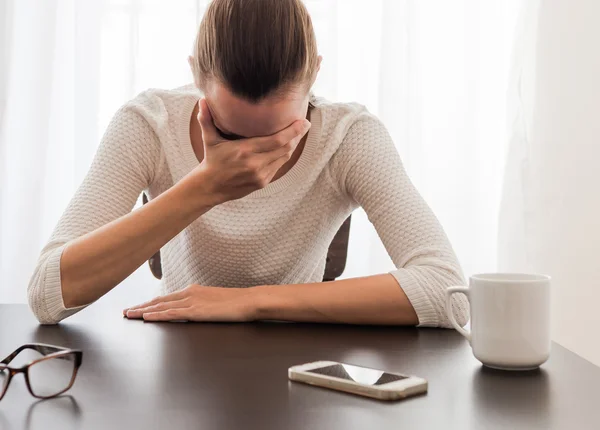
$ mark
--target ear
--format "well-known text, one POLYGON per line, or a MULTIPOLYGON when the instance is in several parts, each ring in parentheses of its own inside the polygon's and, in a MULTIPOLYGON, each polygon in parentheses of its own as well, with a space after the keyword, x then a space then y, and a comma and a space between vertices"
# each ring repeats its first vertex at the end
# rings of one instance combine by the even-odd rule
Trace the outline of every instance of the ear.
POLYGON ((195 66, 195 60, 193 56, 188 56, 188 63, 190 67, 194 81, 195 86, 200 89, 198 79, 195 66))

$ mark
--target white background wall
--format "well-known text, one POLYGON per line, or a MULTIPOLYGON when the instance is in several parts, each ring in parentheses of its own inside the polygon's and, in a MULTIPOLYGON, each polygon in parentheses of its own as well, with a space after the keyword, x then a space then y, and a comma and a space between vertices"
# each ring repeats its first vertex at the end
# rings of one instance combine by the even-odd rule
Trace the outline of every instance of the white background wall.
POLYGON ((516 67, 512 82, 513 110, 512 137, 507 166, 507 175, 500 229, 500 266, 504 269, 534 271, 550 274, 553 278, 553 337, 559 343, 600 366, 600 56, 600 3, 596 0, 548 0, 540 2, 539 8, 533 7, 517 40, 516 67))

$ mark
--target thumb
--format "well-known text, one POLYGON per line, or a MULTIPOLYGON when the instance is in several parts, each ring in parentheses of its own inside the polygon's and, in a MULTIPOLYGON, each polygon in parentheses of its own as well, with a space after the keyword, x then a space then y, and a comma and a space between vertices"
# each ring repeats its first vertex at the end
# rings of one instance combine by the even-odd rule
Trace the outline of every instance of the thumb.
POLYGON ((208 146, 214 145, 222 140, 219 135, 213 122, 212 116, 209 109, 205 99, 204 98, 199 101, 199 106, 198 121, 201 127, 203 143, 205 148, 208 146))

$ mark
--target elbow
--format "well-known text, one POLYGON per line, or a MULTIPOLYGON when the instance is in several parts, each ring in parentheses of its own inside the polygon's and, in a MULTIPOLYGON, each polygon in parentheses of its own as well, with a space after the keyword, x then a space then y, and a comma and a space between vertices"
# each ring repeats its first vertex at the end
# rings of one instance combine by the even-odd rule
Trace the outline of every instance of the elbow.
POLYGON ((33 310, 34 315, 38 321, 40 325, 55 325, 59 323, 64 318, 58 318, 46 315, 39 314, 34 311, 33 310))
POLYGON ((450 304, 451 309, 447 309, 447 302, 446 297, 448 288, 452 286, 464 285, 464 281, 460 272, 457 266, 443 267, 412 267, 413 274, 418 281, 418 283, 429 298, 428 302, 429 306, 423 306, 423 318, 419 318, 421 326, 445 328, 454 328, 449 316, 452 316, 458 325, 463 327, 468 323, 470 316, 468 300, 464 294, 452 294, 450 304))
POLYGON ((55 315, 47 311, 47 305, 44 299, 44 291, 41 285, 34 283, 33 278, 28 289, 28 305, 33 314, 40 324, 45 325, 54 325, 59 323, 64 318, 59 315, 55 315))
POLYGON ((440 292, 440 300, 437 302, 441 304, 439 328, 452 328, 454 327, 451 321, 451 316, 460 327, 464 327, 469 322, 470 316, 470 312, 469 303, 466 295, 462 294, 452 294, 449 301, 447 301, 447 289, 454 286, 461 286, 466 284, 458 263, 448 267, 440 268, 438 272, 440 276, 440 283, 442 287, 440 292), (447 308, 449 303, 450 309, 447 308))
MULTIPOLYGON (((470 318, 470 312, 469 314, 468 304, 465 303, 459 307, 453 305, 452 313, 455 320, 460 327, 464 327, 468 322, 470 318)), ((448 318, 445 318, 445 324, 443 324, 442 328, 453 328, 453 327, 448 318)))
POLYGON ((33 314, 40 324, 45 325, 53 325, 58 323, 63 319, 52 315, 47 312, 43 311, 44 303, 40 300, 36 298, 36 294, 29 291, 28 303, 29 307, 33 314))
POLYGON ((61 320, 62 322, 62 318, 51 318, 53 317, 48 318, 44 318, 37 315, 36 314, 36 318, 37 318, 40 325, 57 325, 61 320))
MULTIPOLYGON (((468 299, 464 294, 452 294, 450 302, 451 309, 447 308, 445 297, 446 293, 446 288, 451 286, 449 285, 443 290, 444 297, 442 309, 442 315, 440 327, 445 328, 454 328, 450 318, 450 314, 460 327, 464 327, 468 322, 470 318, 470 311, 468 299)), ((453 284, 457 286, 461 284, 453 284)))
POLYGON ((451 298, 451 310, 446 310, 446 300, 447 288, 458 285, 464 285, 464 281, 457 265, 427 265, 423 264, 402 268, 393 273, 406 295, 418 317, 418 327, 453 328, 449 315, 453 316, 457 323, 462 327, 466 325, 469 319, 469 304, 464 294, 453 294, 451 298))
POLYGON ((27 289, 28 303, 30 309, 40 324, 47 325, 56 324, 69 315, 65 310, 62 299, 62 293, 60 277, 60 258, 63 246, 56 249, 49 249, 48 252, 43 252, 31 278, 27 289))

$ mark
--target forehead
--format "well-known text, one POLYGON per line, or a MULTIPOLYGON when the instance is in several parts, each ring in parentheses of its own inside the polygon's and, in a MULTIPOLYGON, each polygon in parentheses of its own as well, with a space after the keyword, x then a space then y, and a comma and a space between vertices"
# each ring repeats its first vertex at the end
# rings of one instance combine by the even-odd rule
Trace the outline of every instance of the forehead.
POLYGON ((253 103, 235 96, 223 85, 215 83, 207 85, 205 96, 216 126, 224 132, 241 136, 249 137, 270 135, 278 132, 287 127, 297 120, 305 118, 308 102, 308 94, 304 95, 294 92, 278 97, 271 97, 257 103, 253 103))

